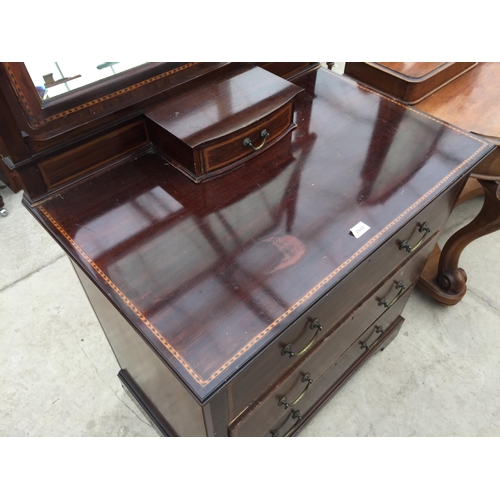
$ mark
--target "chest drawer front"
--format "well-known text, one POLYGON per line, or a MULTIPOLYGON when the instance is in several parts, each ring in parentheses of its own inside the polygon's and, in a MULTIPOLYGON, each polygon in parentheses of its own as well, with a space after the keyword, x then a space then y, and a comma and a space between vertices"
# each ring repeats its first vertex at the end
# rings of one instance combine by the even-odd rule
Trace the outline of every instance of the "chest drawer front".
POLYGON ((281 375, 317 349, 322 340, 335 328, 335 335, 339 340, 339 349, 343 349, 339 328, 348 320, 360 333, 388 309, 392 301, 397 301, 417 280, 437 237, 436 233, 424 240, 422 245, 412 254, 399 250, 396 244, 398 237, 394 238, 383 247, 388 250, 389 256, 376 260, 365 261, 349 278, 349 282, 333 290, 310 309, 306 315, 289 329, 248 366, 243 371, 228 387, 230 422, 236 417, 268 388, 281 375), (391 267, 401 262, 391 256, 395 245, 397 254, 404 257, 402 266, 395 271, 391 267), (314 325, 317 318, 323 329, 318 332, 314 325), (290 357, 290 351, 297 356, 290 357))
POLYGON ((357 325, 351 325, 348 321, 343 325, 342 331, 325 339, 316 353, 312 355, 275 387, 253 405, 234 424, 231 428, 231 435, 238 436, 258 436, 269 435, 270 430, 275 430, 276 425, 290 409, 300 409, 302 414, 312 406, 325 390, 320 382, 325 372, 333 367, 339 378, 346 369, 360 357, 374 348, 389 329, 391 325, 402 311, 410 295, 406 292, 399 301, 365 330, 361 336, 357 325), (338 342, 340 335, 342 343, 338 342))
POLYGON ((226 137, 218 140, 214 143, 201 148, 200 151, 202 170, 207 173, 223 168, 229 165, 234 166, 241 162, 249 159, 254 155, 266 150, 287 132, 295 126, 292 121, 293 111, 293 102, 291 102, 265 118, 226 137), (245 140, 247 145, 244 145, 245 140))

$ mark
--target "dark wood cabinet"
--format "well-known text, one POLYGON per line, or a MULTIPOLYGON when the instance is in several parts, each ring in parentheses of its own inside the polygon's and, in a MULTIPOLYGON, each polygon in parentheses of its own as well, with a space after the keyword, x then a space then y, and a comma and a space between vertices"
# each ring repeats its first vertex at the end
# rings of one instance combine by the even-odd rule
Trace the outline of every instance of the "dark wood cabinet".
POLYGON ((153 143, 148 114, 137 113, 125 122, 111 124, 50 152, 42 160, 33 157, 18 167, 21 174, 44 177, 45 193, 36 180, 23 203, 69 255, 116 356, 122 382, 164 435, 188 436, 295 436, 327 401, 371 355, 386 348, 403 323, 403 308, 472 167, 493 149, 488 142, 364 88, 329 71, 301 63, 294 74, 290 65, 272 66, 275 71, 282 69, 302 91, 294 94, 294 130, 260 154, 248 158, 244 165, 198 184, 170 164, 153 143), (64 165, 69 178, 61 180, 57 165, 64 165), (123 154, 117 156, 115 146, 122 136, 123 154), (365 232, 353 229, 363 222, 365 232))

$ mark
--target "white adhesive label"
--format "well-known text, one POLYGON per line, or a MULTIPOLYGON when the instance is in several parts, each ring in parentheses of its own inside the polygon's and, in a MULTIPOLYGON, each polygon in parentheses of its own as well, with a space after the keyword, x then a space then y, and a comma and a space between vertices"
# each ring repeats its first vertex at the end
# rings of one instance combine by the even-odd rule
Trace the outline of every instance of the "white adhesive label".
POLYGON ((357 238, 358 238, 368 231, 371 228, 362 222, 360 222, 350 229, 350 233, 357 238))

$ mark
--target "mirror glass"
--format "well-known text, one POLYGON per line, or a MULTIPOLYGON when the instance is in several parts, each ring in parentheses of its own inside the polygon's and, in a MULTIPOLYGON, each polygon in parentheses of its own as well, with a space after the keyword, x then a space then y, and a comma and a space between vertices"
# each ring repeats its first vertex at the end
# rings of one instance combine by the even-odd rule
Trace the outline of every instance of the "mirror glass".
POLYGON ((70 62, 25 62, 25 65, 41 100, 46 100, 84 86, 109 77, 122 72, 147 63, 143 62, 96 62, 96 63, 76 61, 70 62))

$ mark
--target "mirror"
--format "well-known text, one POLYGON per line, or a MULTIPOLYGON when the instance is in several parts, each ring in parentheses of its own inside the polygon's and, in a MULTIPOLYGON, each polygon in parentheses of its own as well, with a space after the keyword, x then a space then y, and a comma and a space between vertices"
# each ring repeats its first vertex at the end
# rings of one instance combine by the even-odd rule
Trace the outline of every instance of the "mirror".
POLYGON ((25 64, 29 74, 41 100, 43 101, 71 91, 89 84, 94 83, 122 72, 146 64, 145 62, 96 62, 98 63, 75 61, 68 62, 26 62, 25 64))

